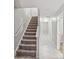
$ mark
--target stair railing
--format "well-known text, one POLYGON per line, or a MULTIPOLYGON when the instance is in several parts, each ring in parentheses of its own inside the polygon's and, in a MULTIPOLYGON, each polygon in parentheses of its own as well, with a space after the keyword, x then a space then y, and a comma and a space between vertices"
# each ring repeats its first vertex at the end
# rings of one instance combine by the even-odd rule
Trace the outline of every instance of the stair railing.
POLYGON ((37 47, 36 54, 36 58, 39 58, 39 41, 40 29, 40 18, 39 16, 37 20, 38 20, 37 30, 36 35, 37 41, 36 39, 37 47))

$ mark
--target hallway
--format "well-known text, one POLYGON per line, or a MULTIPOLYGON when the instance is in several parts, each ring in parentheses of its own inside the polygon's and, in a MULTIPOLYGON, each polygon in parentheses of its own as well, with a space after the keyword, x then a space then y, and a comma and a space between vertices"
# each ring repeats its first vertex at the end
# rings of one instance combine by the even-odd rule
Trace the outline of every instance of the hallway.
POLYGON ((63 54, 60 50, 60 46, 61 46, 60 44, 63 39, 63 35, 62 37, 63 33, 63 12, 57 17, 52 17, 48 16, 42 17, 40 16, 39 18, 38 12, 38 8, 19 8, 17 9, 16 7, 15 12, 15 57, 16 55, 15 59, 50 59, 48 58, 53 59, 63 59, 63 54))
POLYGON ((40 20, 40 32, 39 45, 39 59, 63 59, 63 53, 60 52, 57 48, 57 24, 56 26, 57 22, 56 19, 55 19, 51 17, 41 17, 40 20), (42 22, 42 20, 43 20, 43 21, 42 22))
POLYGON ((51 19, 44 17, 45 18, 40 18, 40 22, 39 20, 40 25, 38 27, 37 25, 37 21, 38 19, 35 20, 36 17, 32 17, 32 18, 27 28, 26 32, 25 32, 22 41, 21 39, 21 43, 19 47, 20 50, 17 50, 16 58, 14 59, 63 59, 63 53, 60 52, 57 48, 57 38, 56 40, 57 36, 57 32, 56 29, 57 31, 56 24, 57 24, 54 18, 49 18, 51 19), (37 46, 35 48, 32 46, 37 46), (36 23, 36 27, 35 25, 36 23), (37 27, 37 31, 36 29, 37 27), (34 35, 33 33, 34 31, 34 35), (36 35, 35 33, 36 31, 36 35), (42 20, 44 21, 41 21, 42 20), (48 20, 50 21, 47 21, 48 20))

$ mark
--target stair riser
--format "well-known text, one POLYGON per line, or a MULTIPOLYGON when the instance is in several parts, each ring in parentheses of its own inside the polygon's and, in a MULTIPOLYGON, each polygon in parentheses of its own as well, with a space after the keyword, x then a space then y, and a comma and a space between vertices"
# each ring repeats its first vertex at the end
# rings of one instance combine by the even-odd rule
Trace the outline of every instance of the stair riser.
POLYGON ((28 25, 28 27, 37 27, 37 25, 28 25))
POLYGON ((37 20, 31 20, 30 23, 37 23, 37 20))
POLYGON ((28 52, 30 53, 26 52, 17 52, 16 56, 21 57, 36 57, 36 53, 33 52, 33 53, 28 52))
POLYGON ((36 22, 30 22, 30 24, 39 24, 36 22))
POLYGON ((36 37, 25 37, 25 36, 22 38, 27 39, 36 39, 36 37))
POLYGON ((26 29, 36 29, 38 28, 33 28, 29 27, 26 29))
POLYGON ((26 32, 36 32, 36 30, 26 30, 26 32))
POLYGON ((27 26, 37 26, 37 24, 30 24, 27 26))
POLYGON ((26 28, 33 28, 37 29, 37 26, 29 26, 26 28))
POLYGON ((37 40, 35 39, 22 39, 25 40, 37 40))
POLYGON ((37 28, 37 26, 31 26, 33 25, 27 27, 32 27, 37 28))
POLYGON ((28 50, 36 50, 36 46, 19 46, 19 49, 28 50))
POLYGON ((25 33, 25 35, 36 35, 36 33, 25 33))
POLYGON ((39 20, 32 20, 29 22, 37 22, 39 20))
POLYGON ((22 44, 36 44, 36 41, 21 41, 22 44))
POLYGON ((37 25, 39 23, 30 23, 28 24, 33 24, 37 25))
POLYGON ((37 23, 37 21, 32 21, 29 23, 37 23))

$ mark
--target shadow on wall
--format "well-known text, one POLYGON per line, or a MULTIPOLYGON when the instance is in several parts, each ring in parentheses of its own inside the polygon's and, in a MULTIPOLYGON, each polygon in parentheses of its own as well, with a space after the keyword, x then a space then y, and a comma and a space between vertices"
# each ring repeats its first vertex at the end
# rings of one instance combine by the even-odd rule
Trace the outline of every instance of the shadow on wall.
POLYGON ((18 8, 22 6, 21 5, 19 0, 14 0, 14 8, 17 8, 17 5, 19 5, 18 8), (17 4, 17 2, 18 2, 18 3, 17 4))

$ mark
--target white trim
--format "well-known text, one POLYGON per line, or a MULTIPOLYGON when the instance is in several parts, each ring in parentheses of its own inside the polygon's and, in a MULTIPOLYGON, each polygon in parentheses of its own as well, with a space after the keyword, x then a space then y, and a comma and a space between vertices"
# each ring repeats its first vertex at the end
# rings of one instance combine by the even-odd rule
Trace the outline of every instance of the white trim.
POLYGON ((38 17, 38 23, 37 27, 36 38, 37 38, 36 41, 36 48, 37 46, 36 54, 36 58, 39 58, 39 40, 40 28, 40 17, 38 17))

